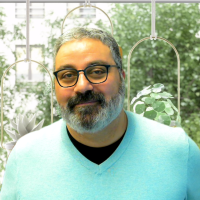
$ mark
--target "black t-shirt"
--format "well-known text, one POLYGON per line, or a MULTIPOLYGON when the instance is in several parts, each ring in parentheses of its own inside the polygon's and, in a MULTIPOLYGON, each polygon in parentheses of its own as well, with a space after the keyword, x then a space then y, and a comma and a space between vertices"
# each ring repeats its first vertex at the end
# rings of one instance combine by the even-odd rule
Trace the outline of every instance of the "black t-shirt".
POLYGON ((88 159, 93 162, 97 164, 100 164, 106 160, 106 159, 110 157, 117 148, 121 142, 125 134, 125 132, 123 135, 119 140, 112 144, 108 146, 104 147, 97 148, 95 147, 90 147, 83 144, 74 139, 71 135, 66 127, 68 135, 71 141, 74 145, 79 151, 82 155, 83 155, 88 159))

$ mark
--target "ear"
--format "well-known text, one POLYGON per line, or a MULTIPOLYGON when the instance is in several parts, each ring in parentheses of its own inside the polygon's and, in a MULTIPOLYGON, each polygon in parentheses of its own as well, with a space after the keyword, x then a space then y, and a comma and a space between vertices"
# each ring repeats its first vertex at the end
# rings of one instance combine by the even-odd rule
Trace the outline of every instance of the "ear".
POLYGON ((126 76, 125 73, 125 72, 122 68, 122 73, 124 80, 126 76))
POLYGON ((123 51, 121 47, 119 46, 118 45, 119 49, 119 50, 121 58, 123 57, 123 51))

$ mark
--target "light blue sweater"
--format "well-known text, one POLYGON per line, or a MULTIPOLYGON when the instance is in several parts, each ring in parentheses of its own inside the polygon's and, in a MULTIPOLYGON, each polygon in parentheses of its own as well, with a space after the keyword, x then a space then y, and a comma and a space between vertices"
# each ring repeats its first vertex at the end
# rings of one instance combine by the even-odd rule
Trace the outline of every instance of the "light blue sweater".
POLYGON ((73 145, 68 137, 66 130, 66 124, 62 119, 36 132, 31 133, 21 138, 17 143, 10 155, 7 164, 0 199, 3 200, 87 200, 183 200, 200 200, 200 151, 196 144, 187 136, 181 128, 172 128, 129 112, 126 112, 128 119, 128 125, 126 133, 121 143, 114 153, 104 162, 98 165, 85 158, 73 145))

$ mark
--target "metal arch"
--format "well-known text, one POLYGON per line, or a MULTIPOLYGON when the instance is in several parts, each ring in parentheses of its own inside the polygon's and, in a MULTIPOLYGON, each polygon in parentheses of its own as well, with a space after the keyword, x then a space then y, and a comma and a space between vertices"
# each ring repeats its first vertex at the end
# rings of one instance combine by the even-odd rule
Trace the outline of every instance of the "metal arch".
MULTIPOLYGON (((147 38, 144 38, 137 42, 132 48, 129 53, 128 58, 128 71, 127 69, 128 77, 128 83, 127 100, 128 100, 127 103, 127 108, 129 112, 130 110, 130 63, 131 55, 136 46, 137 46, 142 42, 146 40, 150 39, 150 37, 145 37, 147 38)), ((168 43, 174 50, 176 54, 177 58, 177 63, 178 77, 177 75, 178 81, 177 80, 178 87, 178 110, 180 114, 180 58, 178 52, 173 44, 167 40, 163 38, 159 37, 156 38, 164 41, 168 43)))
MULTIPOLYGON (((16 62, 9 66, 5 72, 4 73, 1 80, 1 147, 6 150, 6 148, 4 148, 3 143, 3 81, 5 77, 5 76, 10 69, 15 65, 18 63, 23 62, 24 62, 24 60, 20 60, 16 62)), ((49 71, 48 70, 45 66, 38 62, 33 60, 29 60, 29 61, 34 62, 38 64, 44 68, 47 72, 49 75, 51 79, 51 123, 53 123, 53 80, 51 76, 49 71)))
MULTIPOLYGON (((63 21, 61 29, 61 34, 63 34, 63 30, 65 21, 70 14, 75 10, 83 7, 92 7, 98 9, 104 13, 107 17, 109 20, 111 27, 111 33, 113 38, 113 24, 109 16, 101 9, 95 6, 89 5, 85 5, 87 6, 81 5, 83 6, 79 6, 71 10, 66 16, 63 21)), ((122 59, 123 56, 123 52, 122 48, 118 45, 120 54, 122 59)))
POLYGON ((106 15, 109 20, 111 27, 111 32, 113 37, 113 25, 111 20, 109 16, 101 9, 95 6, 89 5, 85 5, 87 6, 81 5, 83 6, 79 6, 71 10, 66 16, 63 21, 61 29, 61 34, 63 34, 63 29, 65 21, 69 15, 70 14, 75 10, 83 7, 92 7, 97 9, 101 11, 106 15))

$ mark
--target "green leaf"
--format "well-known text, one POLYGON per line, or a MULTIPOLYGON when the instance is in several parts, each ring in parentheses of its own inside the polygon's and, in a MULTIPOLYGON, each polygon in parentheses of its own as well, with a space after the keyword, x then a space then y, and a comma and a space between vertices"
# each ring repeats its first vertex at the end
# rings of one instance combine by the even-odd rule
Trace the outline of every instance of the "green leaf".
POLYGON ((167 101, 176 112, 178 112, 178 110, 174 105, 170 99, 167 99, 167 101))
POLYGON ((149 111, 154 110, 153 107, 148 107, 147 106, 146 111, 149 111))
POLYGON ((165 109, 165 104, 163 102, 159 101, 155 102, 154 101, 153 106, 154 110, 158 112, 163 112, 165 109))
POLYGON ((164 85, 160 83, 155 83, 157 84, 154 84, 152 88, 164 88, 164 85))
POLYGON ((178 113, 176 121, 181 125, 181 118, 179 114, 180 113, 178 113))
POLYGON ((141 97, 139 96, 147 95, 151 93, 151 89, 148 88, 152 86, 151 85, 145 88, 137 94, 137 98, 141 97))
POLYGON ((169 115, 173 115, 174 114, 174 110, 171 108, 165 108, 165 112, 169 115))
POLYGON ((170 93, 164 92, 163 93, 159 93, 159 95, 163 98, 167 98, 165 99, 169 98, 173 98, 173 97, 170 93))
POLYGON ((160 115, 157 120, 157 121, 161 123, 169 126, 171 123, 171 118, 166 114, 164 115, 160 115))
POLYGON ((166 116, 166 113, 157 112, 157 116, 156 116, 155 120, 158 121, 159 116, 163 115, 166 116))
POLYGON ((145 103, 148 104, 153 104, 155 102, 155 98, 150 97, 146 97, 145 99, 145 103))
POLYGON ((145 105, 143 104, 137 104, 135 108, 136 113, 138 114, 142 114, 145 110, 145 105))
POLYGON ((150 95, 151 97, 156 99, 160 99, 162 97, 160 95, 155 93, 151 93, 150 95))
POLYGON ((145 111, 144 113, 144 117, 154 120, 156 118, 157 114, 157 112, 153 110, 149 111, 145 111))
POLYGON ((144 100, 148 97, 144 97, 141 99, 144 103, 146 101, 144 100))
POLYGON ((135 97, 134 97, 131 102, 131 106, 136 100, 138 99, 135 97))
POLYGON ((164 89, 164 85, 160 83, 156 83, 158 84, 154 84, 152 88, 152 91, 156 93, 160 92, 164 89))
POLYGON ((164 103, 166 108, 171 108, 171 106, 168 102, 164 101, 160 101, 164 103))

